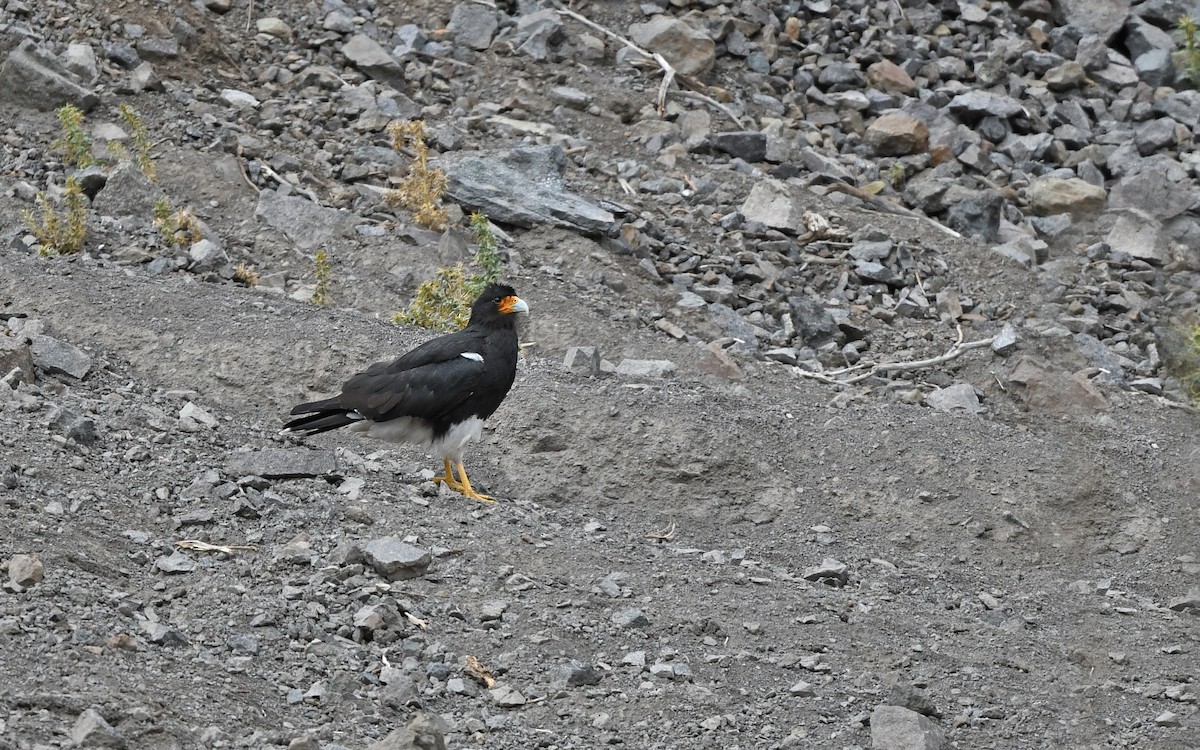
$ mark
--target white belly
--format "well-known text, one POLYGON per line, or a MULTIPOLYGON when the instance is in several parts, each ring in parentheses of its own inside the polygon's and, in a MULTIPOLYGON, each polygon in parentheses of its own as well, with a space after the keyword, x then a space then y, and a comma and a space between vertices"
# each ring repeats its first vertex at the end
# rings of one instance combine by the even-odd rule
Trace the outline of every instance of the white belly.
POLYGON ((428 445, 438 457, 460 461, 465 447, 468 443, 479 440, 482 430, 483 420, 476 417, 472 417, 453 427, 440 439, 435 441, 430 427, 422 420, 406 417, 380 422, 366 420, 350 425, 349 430, 364 433, 369 437, 389 442, 428 445))

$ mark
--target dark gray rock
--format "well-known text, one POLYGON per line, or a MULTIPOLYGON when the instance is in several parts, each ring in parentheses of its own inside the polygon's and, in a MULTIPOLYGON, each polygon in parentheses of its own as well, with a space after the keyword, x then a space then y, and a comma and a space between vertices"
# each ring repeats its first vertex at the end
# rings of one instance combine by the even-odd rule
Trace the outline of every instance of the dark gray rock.
POLYGON ((791 296, 788 301, 797 335, 802 345, 815 348, 831 342, 843 343, 844 338, 835 320, 826 308, 817 300, 811 297, 791 296))
POLYGON ((86 113, 100 101, 94 93, 80 84, 73 73, 61 64, 49 53, 39 49, 29 40, 24 40, 8 56, 0 67, 0 102, 27 108, 47 111, 71 103, 86 113))
POLYGON ((387 537, 373 540, 362 548, 362 559, 382 576, 393 581, 419 577, 426 573, 432 559, 429 551, 407 543, 395 537, 387 537))
POLYGON ((96 440, 95 423, 91 418, 65 407, 58 407, 51 414, 49 425, 51 430, 82 445, 92 445, 96 440))
POLYGON ((567 190, 563 182, 566 155, 560 145, 519 147, 496 155, 481 153, 456 154, 442 162, 449 179, 446 195, 461 204, 486 214, 492 221, 526 227, 542 223, 573 229, 591 235, 616 236, 617 228, 613 214, 595 203, 567 190))
POLYGON ((372 78, 387 83, 397 90, 404 90, 404 82, 403 67, 377 42, 365 34, 360 33, 353 36, 343 45, 342 52, 353 65, 372 78))
POLYGON ((461 2, 453 8, 447 28, 453 36, 456 44, 479 50, 486 50, 490 45, 499 25, 496 10, 474 2, 461 2))
POLYGON ((600 683, 604 674, 591 664, 574 659, 551 670, 550 677, 551 685, 557 688, 569 688, 596 685, 600 683))
POLYGON ((153 221, 155 204, 166 195, 163 190, 146 176, 136 164, 125 160, 119 164, 109 174, 103 189, 98 192, 92 206, 96 212, 119 218, 129 218, 136 223, 147 226, 153 221))
POLYGON ((709 139, 710 145, 717 150, 752 163, 764 161, 766 157, 767 145, 767 137, 764 133, 753 131, 733 131, 710 134, 709 139))
POLYGON ((1000 240, 999 227, 1002 210, 1005 202, 1002 194, 995 190, 984 190, 976 193, 949 206, 946 215, 946 224, 966 236, 977 236, 989 243, 996 243, 1000 240))
POLYGON ((120 733, 94 709, 88 708, 77 717, 68 734, 75 747, 86 748, 102 747, 107 748, 124 748, 126 744, 126 738, 120 733))
POLYGON ((870 283, 880 283, 895 288, 903 286, 903 281, 894 271, 880 263, 872 261, 861 261, 856 265, 855 273, 862 279, 870 283))
POLYGON ((984 90, 970 90, 955 96, 948 104, 950 111, 968 123, 977 122, 988 115, 1003 119, 1013 117, 1024 112, 1024 108, 1020 102, 1008 96, 984 90))

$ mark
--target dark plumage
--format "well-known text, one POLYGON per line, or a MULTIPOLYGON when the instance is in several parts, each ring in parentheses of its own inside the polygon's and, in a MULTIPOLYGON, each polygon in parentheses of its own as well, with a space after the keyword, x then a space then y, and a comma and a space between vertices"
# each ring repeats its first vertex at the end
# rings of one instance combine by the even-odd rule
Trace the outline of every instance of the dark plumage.
POLYGON ((444 462, 445 475, 434 478, 468 497, 484 501, 492 499, 473 490, 461 460, 466 444, 479 438, 483 422, 496 411, 515 381, 518 348, 515 315, 529 309, 510 286, 495 284, 489 285, 473 304, 467 328, 430 340, 392 361, 377 363, 347 381, 337 397, 298 405, 290 413, 301 416, 286 423, 284 431, 312 435, 350 425, 352 429, 380 439, 429 445, 444 462))

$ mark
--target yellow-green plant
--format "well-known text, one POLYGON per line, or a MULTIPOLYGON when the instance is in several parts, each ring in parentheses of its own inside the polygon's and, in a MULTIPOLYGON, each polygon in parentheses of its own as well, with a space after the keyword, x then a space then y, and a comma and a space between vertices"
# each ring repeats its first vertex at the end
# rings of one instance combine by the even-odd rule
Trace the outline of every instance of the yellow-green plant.
POLYGON ((465 326, 469 320, 471 304, 487 285, 498 278, 502 269, 502 260, 498 251, 498 244, 486 216, 476 211, 468 218, 478 246, 473 260, 480 272, 468 275, 462 263, 438 269, 433 278, 419 285, 415 298, 406 310, 395 314, 394 321, 437 330, 456 330, 465 326))
POLYGON ((311 300, 314 304, 323 305, 329 303, 332 280, 332 264, 328 254, 323 249, 317 251, 314 258, 314 272, 315 282, 311 300))
POLYGON ((1200 86, 1200 42, 1198 42, 1197 33, 1200 28, 1197 19, 1182 14, 1176 23, 1176 30, 1181 36, 1182 63, 1195 86, 1200 86))
POLYGON ((188 208, 174 210, 167 198, 163 196, 156 200, 154 207, 154 219, 153 224, 159 231, 165 243, 169 246, 191 245, 203 238, 203 230, 196 216, 188 208))
POLYGON ((1200 408, 1200 323, 1191 323, 1164 327, 1159 334, 1159 345, 1168 372, 1179 381, 1185 394, 1193 406, 1200 408))
POLYGON ((156 165, 150 153, 153 145, 147 129, 138 112, 128 104, 120 104, 119 109, 120 116, 130 130, 134 151, 134 158, 137 165, 146 177, 153 182, 157 181, 156 165))
POLYGON ((416 295, 407 310, 395 313, 394 322, 409 324, 436 330, 456 330, 465 327, 469 319, 471 303, 473 299, 467 277, 462 262, 453 266, 439 268, 433 278, 420 284, 416 295))
POLYGON ((906 174, 905 166, 901 162, 897 161, 891 164, 886 171, 886 176, 893 188, 899 190, 903 184, 906 174))
POLYGON ((78 253, 82 250, 86 235, 87 203, 80 184, 73 176, 66 180, 61 214, 44 193, 39 192, 36 199, 39 209, 40 216, 29 210, 22 211, 23 219, 39 242, 39 254, 43 256, 78 253))
POLYGON ((442 170, 428 167, 429 150, 425 140, 425 126, 422 120, 392 122, 387 129, 392 146, 397 151, 402 151, 407 145, 415 155, 408 175, 398 187, 388 191, 385 197, 385 204, 392 208, 401 207, 412 212, 414 222, 437 230, 445 227, 449 217, 440 203, 447 187, 447 177, 442 170))
POLYGON ((63 151, 67 162, 77 168, 85 168, 97 163, 91 152, 91 140, 83 128, 83 113, 76 107, 70 104, 66 104, 55 110, 63 134, 53 145, 63 151))

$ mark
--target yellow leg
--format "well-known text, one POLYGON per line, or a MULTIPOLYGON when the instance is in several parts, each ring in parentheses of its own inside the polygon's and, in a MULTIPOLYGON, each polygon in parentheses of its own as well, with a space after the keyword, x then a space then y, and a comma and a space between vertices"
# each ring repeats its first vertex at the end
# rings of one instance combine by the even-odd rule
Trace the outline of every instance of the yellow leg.
POLYGON ((462 493, 465 497, 488 503, 494 502, 494 498, 476 492, 472 487, 467 474, 464 464, 460 460, 456 464, 461 483, 455 489, 462 493))
POLYGON ((448 488, 459 492, 463 492, 463 485, 455 479, 453 471, 452 462, 448 459, 444 459, 444 475, 436 477, 432 480, 436 483, 445 483, 448 488))

